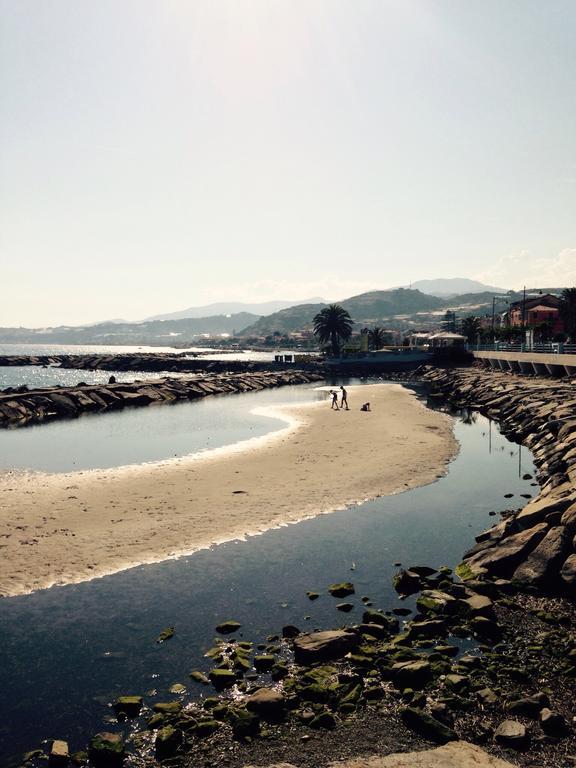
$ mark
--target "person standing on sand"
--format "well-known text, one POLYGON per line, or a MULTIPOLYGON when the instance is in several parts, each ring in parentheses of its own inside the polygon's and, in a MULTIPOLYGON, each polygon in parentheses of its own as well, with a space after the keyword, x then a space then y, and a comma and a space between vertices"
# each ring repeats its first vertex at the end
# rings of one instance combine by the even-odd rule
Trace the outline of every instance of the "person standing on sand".
POLYGON ((334 409, 339 410, 337 400, 337 392, 333 390, 330 390, 330 394, 332 397, 331 405, 331 409, 334 409))
POLYGON ((344 405, 346 410, 349 410, 349 408, 347 400, 347 393, 346 389, 342 386, 340 387, 341 393, 341 401, 340 408, 344 410, 344 405))

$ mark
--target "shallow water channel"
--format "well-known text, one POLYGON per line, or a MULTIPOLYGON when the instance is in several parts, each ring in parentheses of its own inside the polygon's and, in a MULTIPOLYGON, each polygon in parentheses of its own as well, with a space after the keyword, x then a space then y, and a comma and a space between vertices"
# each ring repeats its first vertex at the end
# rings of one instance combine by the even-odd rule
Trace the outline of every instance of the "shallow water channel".
MULTIPOLYGON (((370 595, 375 607, 389 610, 400 605, 412 607, 412 599, 401 603, 390 584, 398 563, 454 566, 473 543, 474 534, 495 522, 489 511, 522 506, 527 500, 519 495, 538 492, 522 474, 534 472, 529 452, 501 437, 496 426, 478 414, 455 418, 455 434, 462 447, 447 475, 431 485, 268 532, 243 542, 231 542, 178 560, 144 566, 82 584, 54 588, 27 596, 0 600, 0 691, 0 765, 18 764, 21 753, 48 738, 67 738, 73 751, 82 748, 94 732, 122 727, 107 722, 113 713, 109 706, 119 694, 144 694, 148 704, 177 698, 167 690, 177 681, 187 686, 190 697, 211 694, 188 678, 190 670, 210 668, 202 653, 212 645, 216 623, 232 617, 242 623, 241 637, 260 642, 290 622, 305 630, 357 623, 362 613, 361 595, 370 595), (326 591, 328 584, 349 579, 356 585, 355 609, 344 617, 326 591), (162 628, 174 625, 176 636, 160 646, 155 641, 162 628), (314 603, 306 598, 307 589, 322 593, 314 603)), ((257 393, 252 400, 264 399, 272 393, 257 393)), ((283 388, 284 402, 293 396, 283 388)))

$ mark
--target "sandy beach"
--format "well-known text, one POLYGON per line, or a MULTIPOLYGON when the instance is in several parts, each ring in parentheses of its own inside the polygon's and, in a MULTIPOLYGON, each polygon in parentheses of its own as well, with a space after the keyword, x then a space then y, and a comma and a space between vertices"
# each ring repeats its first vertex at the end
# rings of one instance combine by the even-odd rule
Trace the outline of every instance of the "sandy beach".
POLYGON ((328 401, 271 408, 265 411, 286 420, 286 427, 270 435, 206 453, 159 463, 54 475, 40 473, 7 471, 0 475, 0 594, 8 597, 55 585, 87 580, 139 564, 162 561, 224 541, 237 539, 380 496, 391 494, 432 482, 443 474, 457 450, 450 417, 427 409, 414 395, 399 385, 382 384, 349 388, 350 411, 332 411, 328 401), (360 412, 360 404, 370 400, 372 412, 360 412))

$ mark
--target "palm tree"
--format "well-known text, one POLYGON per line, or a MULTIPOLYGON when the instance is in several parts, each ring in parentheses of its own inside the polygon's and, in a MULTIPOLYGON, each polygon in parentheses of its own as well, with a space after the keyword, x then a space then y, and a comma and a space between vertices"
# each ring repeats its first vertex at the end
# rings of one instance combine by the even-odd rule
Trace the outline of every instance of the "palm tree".
POLYGON ((352 332, 353 322, 348 312, 342 307, 335 304, 331 304, 320 311, 313 319, 314 327, 314 333, 323 344, 329 344, 333 355, 338 356, 341 341, 349 338, 352 332))
POLYGON ((576 288, 568 288, 563 290, 560 299, 559 311, 564 325, 565 332, 569 335, 572 341, 576 335, 576 288))
POLYGON ((387 339, 385 331, 382 328, 376 327, 368 331, 368 338, 369 348, 376 350, 382 348, 385 344, 387 339))
POLYGON ((474 343, 481 329, 481 323, 478 317, 469 316, 465 318, 462 322, 462 334, 466 336, 469 343, 474 343))

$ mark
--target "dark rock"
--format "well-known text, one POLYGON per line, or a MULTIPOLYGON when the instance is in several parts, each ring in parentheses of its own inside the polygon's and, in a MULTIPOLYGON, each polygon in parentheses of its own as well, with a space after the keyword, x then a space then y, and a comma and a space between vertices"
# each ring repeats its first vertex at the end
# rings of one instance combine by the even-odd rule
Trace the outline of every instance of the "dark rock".
POLYGON ((309 723, 309 727, 317 729, 322 729, 331 730, 336 727, 336 721, 334 715, 328 711, 324 711, 314 717, 309 723))
POLYGON ((400 712, 402 720, 407 727, 419 734, 425 738, 437 743, 442 744, 459 739, 452 729, 423 710, 412 707, 406 707, 400 712))
POLYGON ((344 582, 342 583, 334 584, 330 586, 328 590, 329 594, 334 597, 341 598, 355 593, 355 589, 353 584, 349 582, 344 582))
POLYGON ((389 633, 395 633, 399 627, 399 623, 398 619, 388 616, 382 612, 371 609, 367 609, 363 613, 362 619, 364 623, 371 624, 378 624, 387 629, 389 633))
POLYGON ((140 713, 143 703, 142 697, 138 696, 120 696, 114 704, 114 709, 117 714, 123 712, 128 717, 137 717, 140 713))
POLYGON ((540 523, 532 528, 510 536, 494 546, 464 561, 464 565, 469 569, 471 579, 484 573, 499 575, 506 575, 512 572, 525 558, 528 553, 533 550, 544 537, 547 531, 546 523, 540 523))
POLYGON ((510 702, 506 705, 506 710, 511 713, 516 715, 520 715, 532 718, 536 718, 542 708, 548 706, 549 702, 548 696, 543 693, 538 693, 528 697, 523 697, 514 701, 510 702))
POLYGON ((244 739, 255 736, 260 732, 260 721, 256 713, 243 709, 235 709, 230 712, 229 718, 234 737, 238 739, 244 739))
POLYGON ((168 725, 158 730, 155 741, 155 755, 157 760, 161 761, 173 757, 178 751, 182 743, 182 731, 170 725, 168 725))
POLYGON ((546 707, 541 710, 539 714, 540 725, 546 735, 558 738, 566 736, 570 733, 570 729, 564 717, 559 713, 552 711, 546 707))
POLYGON ((208 676, 213 685, 218 691, 233 686, 237 680, 236 674, 234 671, 227 669, 220 669, 216 668, 211 670, 208 676))
POLYGON ((528 584, 543 587, 553 586, 558 577, 558 572, 569 551, 570 539, 567 530, 564 526, 558 526, 550 529, 534 550, 530 553, 522 564, 517 567, 513 575, 513 580, 523 585, 528 584))
POLYGON ((492 706, 497 705, 500 699, 492 689, 488 688, 485 688, 477 691, 477 695, 480 701, 486 706, 492 706))
POLYGON ((262 672, 270 671, 274 665, 276 661, 275 655, 270 654, 262 654, 254 657, 254 666, 257 671, 262 672))
POLYGON ((203 672, 199 671, 194 671, 190 673, 190 677, 196 681, 206 685, 210 684, 209 678, 203 672))
POLYGON ((257 714, 263 719, 277 721, 283 717, 286 709, 286 702, 285 697, 281 692, 266 688, 261 688, 246 699, 246 709, 257 714))
POLYGON ((241 624, 234 620, 228 620, 218 624, 215 630, 221 634, 229 634, 233 633, 237 631, 241 628, 241 624))
POLYGON ((292 625, 285 625, 282 629, 282 637, 289 639, 296 637, 300 634, 300 630, 296 626, 292 625))
POLYGON ((398 662, 392 665, 391 671, 392 679, 397 688, 401 690, 408 688, 418 690, 425 686, 432 678, 432 672, 431 665, 428 661, 422 660, 408 661, 398 662))
POLYGON ((122 735, 108 732, 102 732, 95 735, 90 741, 88 751, 89 757, 92 764, 98 768, 117 768, 122 765, 125 757, 125 749, 122 735))
POLYGON ((418 622, 415 621, 410 624, 407 630, 407 640, 410 641, 417 639, 444 637, 448 631, 445 621, 438 619, 432 619, 424 621, 418 622))
POLYGON ((167 702, 158 702, 153 705, 153 711, 163 714, 178 714, 182 709, 182 702, 178 700, 167 702))
POLYGON ((409 566, 408 571, 416 574, 421 577, 426 578, 436 573, 436 569, 432 568, 428 566, 409 566))
POLYGON ((297 663, 306 663, 341 658, 354 649, 359 645, 359 637, 355 632, 348 630, 320 631, 302 635, 294 639, 294 650, 297 663))
POLYGON ((352 611, 354 609, 354 605, 351 603, 341 603, 336 605, 336 607, 339 611, 347 613, 352 611))
POLYGON ((395 590, 401 595, 407 596, 420 591, 422 584, 420 576, 413 572, 406 570, 402 570, 394 576, 392 582, 395 590))
POLYGON ((168 627, 163 629, 157 638, 156 643, 161 644, 174 636, 175 632, 175 627, 168 627))
POLYGON ((573 589, 576 587, 576 553, 568 556, 560 571, 560 577, 564 585, 573 589))

